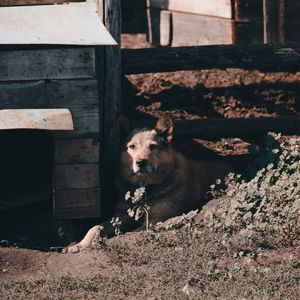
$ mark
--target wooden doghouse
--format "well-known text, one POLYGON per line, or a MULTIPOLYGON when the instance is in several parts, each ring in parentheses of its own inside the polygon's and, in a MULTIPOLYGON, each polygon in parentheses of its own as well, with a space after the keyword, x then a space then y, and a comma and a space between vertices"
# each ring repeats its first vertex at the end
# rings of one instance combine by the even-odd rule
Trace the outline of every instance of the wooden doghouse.
MULTIPOLYGON (((147 0, 148 41, 157 46, 188 46, 230 44, 261 43, 264 41, 264 10, 265 0, 216 0, 212 1, 204 0, 147 0)), ((281 31, 281 37, 280 42, 288 42, 298 40, 298 29, 300 25, 299 12, 300 6, 299 1, 289 0, 272 0, 271 7, 277 21, 275 25, 275 31, 281 31)))
MULTIPOLYGON (((42 140, 27 140, 28 132, 33 129, 41 129, 38 132, 50 137, 53 144, 53 167, 49 170, 52 183, 55 216, 59 219, 100 217, 100 199, 101 185, 99 179, 100 139, 102 128, 105 65, 104 54, 105 45, 117 45, 100 20, 96 6, 92 3, 73 3, 61 5, 44 5, 10 6, 12 4, 36 4, 42 1, 2 1, 0 9, 0 110, 0 133, 6 137, 16 134, 13 138, 14 151, 22 153, 27 143, 37 143, 42 140), (70 113, 73 117, 74 131, 70 122, 70 113), (21 137, 24 133, 26 137, 18 141, 15 137, 21 137)), ((7 195, 7 199, 0 199, 0 209, 43 201, 48 195, 26 196, 26 202, 7 195)), ((32 191, 39 188, 33 182, 31 187, 32 191)), ((46 3, 67 2, 66 1, 43 1, 46 3)), ((37 144, 30 149, 40 149, 37 144)), ((23 171, 24 177, 31 170, 23 171)), ((40 151, 47 151, 48 146, 40 151)), ((2 168, 1 173, 8 171, 2 168)), ((26 195, 18 195, 24 199, 26 195)), ((42 159, 37 163, 43 163, 42 159)))

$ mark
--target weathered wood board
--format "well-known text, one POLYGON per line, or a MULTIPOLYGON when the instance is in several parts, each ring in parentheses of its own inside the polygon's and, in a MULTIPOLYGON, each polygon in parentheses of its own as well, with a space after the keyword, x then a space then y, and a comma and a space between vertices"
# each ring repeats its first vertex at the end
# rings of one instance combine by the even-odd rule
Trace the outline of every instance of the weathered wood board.
POLYGON ((80 163, 76 164, 58 164, 54 166, 54 182, 55 190, 81 189, 99 188, 99 163, 86 163, 88 164, 80 163))
POLYGON ((99 154, 100 150, 99 143, 99 138, 81 138, 77 139, 56 139, 54 142, 55 153, 54 154, 54 164, 66 163, 70 164, 71 163, 95 163, 99 162, 99 154))
POLYGON ((100 128, 99 115, 99 96, 97 80, 53 80, 26 82, 18 82, 0 83, 0 109, 13 109, 17 108, 21 109, 48 108, 68 108, 71 112, 74 124, 74 131, 82 133, 91 132, 99 132, 100 128))
POLYGON ((286 2, 286 6, 285 13, 286 17, 285 32, 285 41, 287 42, 291 42, 300 41, 299 29, 300 27, 300 1, 290 0, 286 2))
POLYGON ((95 48, 89 47, 83 47, 81 48, 47 49, 27 50, 22 50, 0 51, 0 81, 18 81, 29 80, 52 79, 86 79, 95 77, 95 48))
POLYGON ((83 46, 92 45, 116 45, 116 43, 100 21, 95 3, 75 3, 66 5, 43 5, 29 6, 7 7, 0 7, 0 44, 7 45, 79 45, 83 46))
POLYGON ((94 189, 72 190, 67 190, 55 191, 54 200, 55 213, 55 217, 58 219, 87 218, 96 218, 100 217, 101 213, 101 209, 100 202, 101 191, 98 187, 94 189))
POLYGON ((146 73, 173 72, 183 70, 199 70, 217 68, 221 69, 232 68, 239 68, 251 70, 259 70, 273 72, 292 72, 299 71, 300 61, 300 44, 295 43, 289 44, 265 45, 261 44, 251 45, 238 45, 206 46, 163 48, 133 49, 122 49, 122 68, 123 74, 137 74, 146 73))
POLYGON ((184 13, 172 12, 172 30, 171 45, 175 47, 187 45, 188 46, 198 45, 221 44, 229 44, 233 43, 233 29, 232 31, 234 25, 232 20, 211 17, 209 16, 196 15, 188 14, 184 13))
POLYGON ((172 42, 172 13, 166 10, 152 9, 147 9, 148 28, 147 37, 148 40, 151 44, 161 46, 170 46, 172 42))
POLYGON ((232 9, 231 0, 213 0, 215 1, 207 0, 151 0, 147 0, 147 8, 158 8, 164 10, 176 11, 181 12, 211 16, 232 19, 232 9))
POLYGON ((76 218, 99 217, 101 216, 100 204, 101 194, 99 175, 99 138, 80 138, 78 139, 56 139, 54 142, 54 199, 54 208, 55 216, 60 219, 76 218))
POLYGON ((0 111, 0 130, 17 129, 27 129, 50 130, 74 130, 72 117, 70 111, 67 109, 5 109, 0 111))
POLYGON ((149 26, 148 37, 149 42, 158 46, 170 46, 174 47, 185 46, 216 45, 240 43, 258 43, 262 41, 262 24, 251 22, 235 22, 231 19, 217 18, 209 16, 191 14, 155 9, 148 9, 147 12, 148 22, 149 26))
POLYGON ((262 22, 263 20, 263 7, 262 0, 235 0, 234 3, 234 17, 235 21, 254 22, 262 22))
POLYGON ((60 4, 72 2, 83 2, 86 0, 1 0, 0 2, 0 6, 11 6, 32 5, 51 4, 60 4))

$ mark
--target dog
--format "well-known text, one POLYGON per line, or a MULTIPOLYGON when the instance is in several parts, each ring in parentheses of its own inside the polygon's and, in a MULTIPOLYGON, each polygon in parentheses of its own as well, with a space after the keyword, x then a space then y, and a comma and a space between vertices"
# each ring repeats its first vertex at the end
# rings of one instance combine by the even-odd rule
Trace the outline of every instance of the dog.
MULTIPOLYGON (((152 205, 148 213, 149 223, 154 224, 182 214, 202 206, 204 196, 210 185, 217 179, 226 174, 229 170, 227 165, 212 163, 202 163, 190 160, 186 158, 172 147, 173 129, 173 121, 169 114, 165 113, 157 122, 154 128, 141 128, 135 129, 128 134, 126 139, 122 143, 119 172, 115 182, 120 195, 120 198, 115 208, 114 218, 118 217, 121 222, 120 231, 125 232, 136 230, 140 228, 145 228, 143 224, 136 222, 134 218, 130 217, 126 211, 132 207, 132 203, 124 199, 125 194, 129 191, 133 192, 140 187, 144 187, 147 197, 147 201, 152 205)), ((100 231, 100 236, 112 236, 115 232, 110 220, 107 221, 90 229, 82 241, 75 245, 68 248, 68 252, 77 252, 90 246, 96 234, 100 231)), ((119 135, 123 135, 119 132, 129 128, 128 121, 122 117, 117 123, 119 135)))

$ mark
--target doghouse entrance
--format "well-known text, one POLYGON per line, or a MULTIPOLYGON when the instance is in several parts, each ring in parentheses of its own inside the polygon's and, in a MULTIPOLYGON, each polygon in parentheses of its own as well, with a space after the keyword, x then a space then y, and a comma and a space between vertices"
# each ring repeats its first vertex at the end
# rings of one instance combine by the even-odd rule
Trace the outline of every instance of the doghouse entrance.
POLYGON ((2 130, 0 133, 0 187, 1 194, 0 199, 0 211, 12 208, 25 206, 48 201, 52 201, 52 165, 54 149, 52 137, 43 131, 35 130, 2 130))

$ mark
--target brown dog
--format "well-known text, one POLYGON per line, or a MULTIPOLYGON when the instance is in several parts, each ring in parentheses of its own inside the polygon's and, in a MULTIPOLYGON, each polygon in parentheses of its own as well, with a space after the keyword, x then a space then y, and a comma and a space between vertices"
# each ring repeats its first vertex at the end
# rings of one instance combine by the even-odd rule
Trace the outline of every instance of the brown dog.
MULTIPOLYGON (((132 231, 143 225, 128 216, 127 210, 133 206, 129 201, 125 201, 124 197, 127 191, 134 191, 139 187, 145 187, 148 202, 152 204, 149 213, 149 222, 153 224, 181 214, 200 207, 205 193, 210 185, 217 179, 224 175, 229 170, 225 165, 208 163, 204 164, 186 159, 183 155, 175 151, 172 146, 171 142, 173 135, 173 121, 169 115, 165 114, 158 121, 154 129, 146 128, 136 129, 131 132, 123 144, 120 157, 120 170, 118 178, 116 180, 116 185, 120 193, 120 199, 116 206, 114 215, 120 219, 122 232, 132 231)), ((109 219, 102 224, 92 227, 81 242, 74 246, 69 247, 68 251, 73 252, 77 252, 84 248, 89 247, 93 240, 96 234, 100 230, 100 236, 110 236, 114 234, 114 229, 109 219)))

